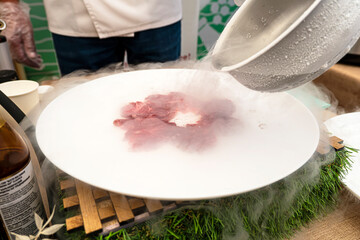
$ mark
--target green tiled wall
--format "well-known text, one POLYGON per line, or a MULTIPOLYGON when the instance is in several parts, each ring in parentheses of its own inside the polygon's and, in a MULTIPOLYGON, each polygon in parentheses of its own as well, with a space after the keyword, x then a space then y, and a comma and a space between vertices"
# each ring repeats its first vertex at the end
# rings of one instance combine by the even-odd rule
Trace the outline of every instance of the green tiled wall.
POLYGON ((200 0, 199 26, 197 57, 199 59, 205 56, 214 44, 223 30, 226 24, 235 11, 238 7, 234 2, 234 0, 200 0))

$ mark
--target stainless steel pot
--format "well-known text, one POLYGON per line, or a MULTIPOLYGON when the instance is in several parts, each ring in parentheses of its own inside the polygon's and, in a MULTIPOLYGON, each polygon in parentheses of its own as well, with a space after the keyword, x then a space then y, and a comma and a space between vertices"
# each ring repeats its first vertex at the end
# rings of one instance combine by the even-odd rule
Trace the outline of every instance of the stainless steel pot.
POLYGON ((215 67, 223 71, 227 71, 241 83, 247 87, 255 90, 272 92, 288 90, 296 87, 314 79, 333 65, 350 50, 360 35, 360 0, 247 0, 234 15, 227 25, 217 41, 212 54, 212 62, 215 67))

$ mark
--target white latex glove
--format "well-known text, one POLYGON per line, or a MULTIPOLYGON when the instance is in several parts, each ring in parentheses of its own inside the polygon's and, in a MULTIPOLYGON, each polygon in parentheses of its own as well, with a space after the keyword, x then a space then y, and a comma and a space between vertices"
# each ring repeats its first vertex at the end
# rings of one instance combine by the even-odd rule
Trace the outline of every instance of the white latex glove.
POLYGON ((11 2, 0 2, 0 18, 6 22, 7 27, 2 33, 7 38, 12 56, 14 60, 25 65, 38 69, 42 67, 42 62, 41 56, 36 53, 36 50, 33 35, 33 30, 32 25, 30 21, 29 14, 29 7, 25 3, 11 2))

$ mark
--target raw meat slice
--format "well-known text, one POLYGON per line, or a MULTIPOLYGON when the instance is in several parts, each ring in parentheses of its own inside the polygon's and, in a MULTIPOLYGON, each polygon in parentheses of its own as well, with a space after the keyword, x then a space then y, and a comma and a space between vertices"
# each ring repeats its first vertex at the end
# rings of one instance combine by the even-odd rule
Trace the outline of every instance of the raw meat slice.
POLYGON ((162 94, 155 94, 147 97, 144 102, 132 102, 122 108, 121 114, 123 118, 114 120, 113 124, 125 130, 125 138, 130 144, 133 149, 147 149, 158 145, 164 142, 171 142, 181 149, 189 150, 201 151, 216 144, 217 136, 238 122, 230 116, 235 112, 235 105, 230 101, 226 99, 217 99, 209 101, 201 101, 195 98, 185 94, 177 92, 172 92, 166 95, 162 94), (199 120, 195 123, 191 122, 178 126, 172 121, 180 113, 192 113, 200 116, 199 120))

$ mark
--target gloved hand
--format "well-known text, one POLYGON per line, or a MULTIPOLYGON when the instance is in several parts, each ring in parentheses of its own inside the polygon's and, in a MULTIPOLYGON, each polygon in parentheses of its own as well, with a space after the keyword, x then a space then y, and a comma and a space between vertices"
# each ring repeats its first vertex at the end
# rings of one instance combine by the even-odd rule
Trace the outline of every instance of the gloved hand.
POLYGON ((30 21, 29 14, 29 7, 25 3, 11 2, 0 2, 0 18, 6 22, 7 27, 2 33, 7 38, 12 56, 16 61, 25 65, 35 68, 40 69, 42 66, 42 62, 41 56, 36 53, 36 50, 33 35, 33 30, 32 25, 30 21))

